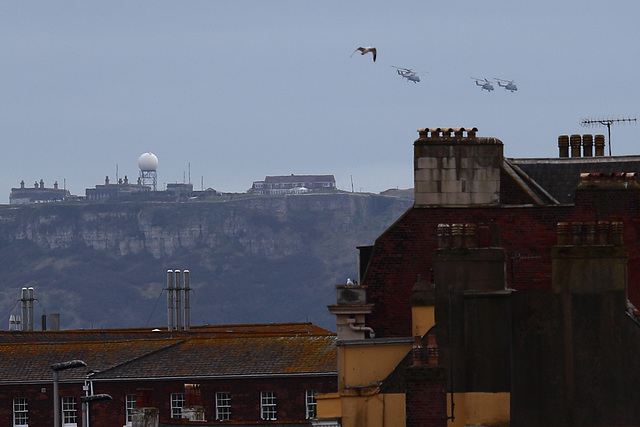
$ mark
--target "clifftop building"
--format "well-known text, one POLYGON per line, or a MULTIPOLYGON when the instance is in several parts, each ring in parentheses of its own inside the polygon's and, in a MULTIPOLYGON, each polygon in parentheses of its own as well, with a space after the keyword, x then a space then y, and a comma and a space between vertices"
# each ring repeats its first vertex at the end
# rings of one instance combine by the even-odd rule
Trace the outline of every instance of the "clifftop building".
POLYGON ((133 184, 129 183, 127 175, 125 175, 124 179, 120 178, 117 183, 110 183, 109 176, 105 177, 105 183, 102 185, 96 185, 95 188, 87 188, 85 192, 87 200, 97 200, 117 197, 121 197, 126 195, 140 193, 149 193, 152 189, 150 186, 142 185, 140 178, 139 178, 137 183, 133 184))
POLYGON ((53 188, 46 188, 43 180, 42 179, 38 182, 34 182, 34 187, 29 188, 25 187, 24 179, 20 184, 20 188, 11 188, 10 199, 10 204, 22 204, 45 203, 64 201, 68 199, 71 195, 69 191, 65 189, 60 189, 57 181, 53 183, 53 188))
POLYGON ((296 175, 292 174, 289 176, 267 176, 264 181, 255 181, 248 193, 253 194, 271 195, 284 194, 298 194, 311 191, 334 190, 336 189, 335 179, 333 175, 296 175))

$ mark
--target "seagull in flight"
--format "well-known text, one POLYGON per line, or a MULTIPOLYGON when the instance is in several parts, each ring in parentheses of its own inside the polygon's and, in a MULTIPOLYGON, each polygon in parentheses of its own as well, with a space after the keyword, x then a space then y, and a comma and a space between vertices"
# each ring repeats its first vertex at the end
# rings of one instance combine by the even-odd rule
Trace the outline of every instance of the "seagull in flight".
POLYGON ((365 55, 367 53, 372 53, 374 63, 376 60, 376 56, 377 52, 375 47, 358 47, 358 48, 354 50, 350 57, 358 51, 360 51, 361 55, 365 55))

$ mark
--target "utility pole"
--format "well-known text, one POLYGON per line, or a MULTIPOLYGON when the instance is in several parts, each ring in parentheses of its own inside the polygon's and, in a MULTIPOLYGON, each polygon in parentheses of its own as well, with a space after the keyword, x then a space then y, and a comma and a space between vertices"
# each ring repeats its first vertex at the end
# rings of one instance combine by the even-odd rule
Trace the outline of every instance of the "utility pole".
POLYGON ((626 117, 628 118, 608 119, 582 119, 580 124, 583 126, 596 126, 600 125, 602 126, 606 126, 608 130, 609 152, 609 156, 612 156, 611 141, 611 126, 615 123, 621 123, 636 122, 636 118, 632 118, 626 117))

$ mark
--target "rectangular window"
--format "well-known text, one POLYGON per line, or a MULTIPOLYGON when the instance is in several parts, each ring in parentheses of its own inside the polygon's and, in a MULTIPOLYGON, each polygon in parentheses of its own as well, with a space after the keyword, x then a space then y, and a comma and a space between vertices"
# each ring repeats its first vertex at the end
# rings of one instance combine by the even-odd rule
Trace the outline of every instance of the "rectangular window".
POLYGON ((134 394, 127 394, 125 397, 125 409, 126 417, 125 424, 128 426, 132 425, 133 413, 133 411, 136 407, 136 395, 134 394))
POLYGON ((276 391, 261 391, 261 420, 277 420, 276 401, 276 391))
POLYGON ((305 390, 306 413, 306 419, 311 419, 316 417, 316 408, 317 404, 315 396, 320 393, 318 390, 305 390))
POLYGON ((230 392, 216 392, 215 396, 216 402, 216 420, 227 421, 231 419, 231 413, 230 392))
POLYGON ((185 403, 185 393, 171 393, 171 418, 181 418, 182 414, 182 409, 185 403))
POLYGON ((76 397, 70 396, 63 396, 62 399, 62 427, 77 427, 77 401, 76 397))
POLYGON ((13 427, 28 427, 28 403, 27 398, 19 397, 21 398, 13 398, 13 427))

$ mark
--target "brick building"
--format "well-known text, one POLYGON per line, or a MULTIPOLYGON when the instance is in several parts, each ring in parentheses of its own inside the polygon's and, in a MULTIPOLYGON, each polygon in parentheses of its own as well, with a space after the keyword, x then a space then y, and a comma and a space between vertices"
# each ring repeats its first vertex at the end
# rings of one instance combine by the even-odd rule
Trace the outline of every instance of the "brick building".
POLYGON ((339 392, 319 396, 317 426, 338 426, 473 425, 482 426, 508 425, 529 426, 554 425, 640 425, 640 412, 635 391, 640 375, 640 368, 635 361, 640 353, 640 327, 634 306, 640 306, 640 186, 636 180, 640 164, 638 156, 604 157, 604 137, 586 135, 560 136, 558 159, 507 159, 500 139, 477 136, 477 129, 421 129, 414 145, 415 204, 369 247, 360 247, 359 286, 338 286, 337 304, 328 308, 336 316, 338 329, 339 392), (422 360, 431 335, 437 363, 431 367, 422 360), (422 354, 414 363, 414 353, 422 354))
POLYGON ((240 425, 308 425, 308 421, 315 413, 315 394, 335 391, 336 385, 335 334, 308 323, 289 323, 260 325, 232 325, 191 327, 190 331, 144 330, 136 329, 30 332, 22 331, 0 332, 0 418, 14 421, 13 426, 49 426, 53 417, 53 395, 52 364, 73 360, 82 360, 88 366, 59 371, 59 393, 61 404, 62 426, 80 426, 82 417, 81 397, 88 395, 109 394, 113 399, 89 403, 90 426, 105 427, 130 425, 137 407, 152 408, 158 416, 160 426, 188 424, 195 421, 202 426, 227 424, 240 425))

